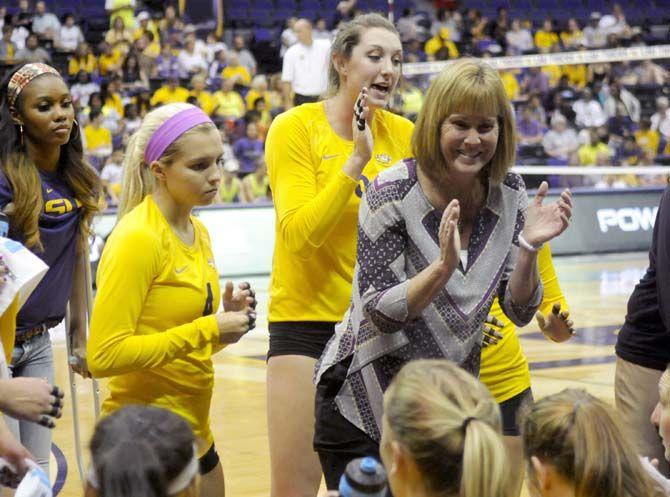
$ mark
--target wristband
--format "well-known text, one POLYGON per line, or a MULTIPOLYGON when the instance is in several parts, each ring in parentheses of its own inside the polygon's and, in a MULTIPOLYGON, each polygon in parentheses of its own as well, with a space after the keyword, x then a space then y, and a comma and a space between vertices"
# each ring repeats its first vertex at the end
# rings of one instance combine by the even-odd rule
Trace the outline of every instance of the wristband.
POLYGON ((536 253, 543 247, 544 243, 537 245, 532 245, 525 239, 521 233, 518 236, 518 238, 519 246, 531 252, 536 253))

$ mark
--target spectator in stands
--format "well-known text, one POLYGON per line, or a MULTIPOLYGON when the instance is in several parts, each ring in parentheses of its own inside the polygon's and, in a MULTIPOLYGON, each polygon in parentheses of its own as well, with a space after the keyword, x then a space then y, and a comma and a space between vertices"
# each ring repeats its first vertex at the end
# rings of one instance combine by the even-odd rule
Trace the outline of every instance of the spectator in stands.
POLYGON ((117 147, 112 152, 112 153, 106 161, 104 166, 100 174, 101 180, 107 196, 110 206, 118 206, 120 196, 123 171, 123 156, 124 158, 123 148, 117 147))
POLYGON ((136 29, 133 32, 133 41, 138 39, 146 33, 151 32, 157 40, 160 38, 160 33, 159 33, 157 25, 153 22, 149 13, 145 11, 140 11, 136 17, 137 25, 136 29))
POLYGON ((604 48, 606 44, 606 34, 599 26, 599 22, 601 18, 601 14, 596 11, 591 13, 589 21, 589 25, 585 27, 583 31, 584 43, 587 48, 594 49, 604 48))
POLYGON ((623 88, 619 81, 615 81, 610 84, 609 91, 609 96, 606 100, 604 106, 604 110, 608 118, 614 117, 618 111, 635 123, 639 122, 641 108, 639 100, 629 91, 623 88))
POLYGON ((244 37, 240 35, 236 35, 233 39, 233 53, 237 54, 239 63, 246 68, 250 76, 251 77, 255 75, 257 70, 257 63, 253 54, 246 47, 246 43, 244 37))
POLYGON ((269 76, 269 87, 268 92, 269 110, 275 115, 284 110, 283 105, 283 89, 280 72, 269 76))
POLYGON ((246 109, 250 110, 254 109, 255 101, 260 98, 264 100, 268 109, 269 109, 270 105, 268 90, 268 82, 265 75, 256 75, 251 82, 250 89, 246 96, 246 109))
POLYGON ((125 27, 130 30, 134 30, 136 26, 136 22, 134 13, 136 5, 136 0, 105 0, 105 9, 110 17, 112 27, 116 25, 116 17, 120 18, 123 22, 125 27))
POLYGON ((112 151, 112 139, 110 131, 103 126, 104 118, 101 110, 97 109, 92 109, 89 116, 89 122, 84 128, 84 132, 86 140, 86 152, 93 165, 100 171, 105 161, 112 151))
POLYGON ((545 95, 549 89, 548 77, 541 69, 540 67, 530 67, 523 78, 522 83, 522 95, 527 99, 534 95, 545 95))
POLYGON ((580 28, 579 22, 574 17, 567 20, 566 30, 561 32, 560 37, 563 47, 567 50, 577 50, 580 46, 584 44, 584 38, 583 33, 580 28))
POLYGON ((123 19, 117 16, 113 18, 111 29, 105 34, 105 41, 111 45, 115 49, 123 56, 130 50, 133 42, 133 33, 131 28, 126 26, 123 19))
POLYGON ((582 93, 582 95, 578 100, 574 102, 572 108, 575 113, 575 121, 578 127, 595 127, 605 125, 607 118, 607 116, 599 102, 593 98, 593 93, 590 88, 585 88, 582 93))
POLYGON ((542 28, 536 31, 534 38, 535 45, 541 53, 546 53, 550 51, 553 46, 561 44, 558 36, 554 30, 553 21, 551 18, 546 18, 543 22, 542 28))
POLYGON ((122 57, 118 49, 114 48, 108 43, 104 41, 99 44, 99 50, 100 54, 98 60, 98 69, 100 76, 106 76, 111 73, 119 71, 121 67, 122 57))
POLYGON ((545 152, 550 158, 554 159, 554 163, 568 164, 570 157, 578 150, 578 140, 576 132, 567 125, 567 119, 563 116, 559 114, 552 117, 551 122, 551 129, 543 136, 542 143, 545 152))
POLYGON ((640 120, 640 128, 633 133, 637 144, 644 152, 648 151, 652 153, 654 158, 658 151, 660 140, 660 135, 658 131, 651 129, 651 120, 647 117, 642 117, 640 120))
POLYGON ((236 120, 241 118, 245 113, 245 104, 240 94, 234 90, 234 82, 232 79, 224 78, 221 81, 221 89, 213 94, 215 107, 214 114, 220 118, 236 120))
POLYGON ((258 164, 256 170, 251 174, 246 175, 242 180, 241 197, 242 195, 243 202, 248 203, 265 202, 270 201, 269 188, 269 178, 267 174, 267 167, 262 156, 258 159, 258 164))
POLYGON ((123 121, 125 134, 132 135, 139 127, 141 123, 141 118, 138 112, 138 105, 135 103, 131 102, 124 105, 124 117, 123 121))
POLYGON ((286 19, 285 27, 280 36, 281 47, 280 50, 280 58, 284 59, 283 58, 285 53, 288 48, 298 42, 297 36, 294 30, 295 23, 297 22, 297 18, 292 16, 286 19))
POLYGON ((203 71, 207 71, 209 67, 205 58, 202 53, 195 51, 195 40, 190 37, 186 37, 183 49, 179 53, 177 59, 178 60, 179 74, 181 78, 189 78, 194 74, 203 71))
POLYGON ((121 75, 114 75, 107 80, 103 79, 100 83, 100 95, 103 102, 103 106, 114 110, 115 114, 120 118, 123 117, 123 103, 121 94, 123 82, 121 75))
POLYGON ((134 95, 140 88, 149 88, 149 83, 148 78, 144 70, 140 65, 139 59, 137 53, 131 50, 125 57, 123 61, 121 70, 122 78, 121 92, 126 95, 134 95))
POLYGON ((223 71, 228 64, 227 59, 228 50, 219 50, 215 55, 214 61, 210 65, 208 71, 209 83, 212 85, 218 85, 222 76, 223 71))
POLYGON ((212 94, 206 90, 206 77, 203 73, 194 75, 191 79, 191 90, 189 96, 194 97, 196 101, 195 104, 203 110, 206 114, 210 116, 213 114, 215 103, 212 94))
MULTIPOLYGON (((639 176, 640 184, 643 186, 650 186, 657 185, 668 186, 668 175, 658 175, 646 174, 639 176)), ((643 150, 642 155, 638 164, 640 166, 649 166, 656 165, 656 153, 649 150, 643 150)))
POLYGON ((23 26, 18 23, 18 14, 7 15, 6 23, 12 27, 11 41, 13 42, 18 51, 25 47, 25 42, 30 32, 27 28, 23 26))
POLYGON ((79 115, 79 120, 80 126, 85 126, 89 121, 89 117, 92 110, 97 109, 101 111, 104 117, 104 127, 108 129, 110 132, 115 134, 120 129, 121 116, 113 106, 103 100, 101 93, 95 92, 89 96, 89 107, 83 108, 79 115))
POLYGON ((152 68, 151 77, 165 80, 171 77, 178 77, 179 73, 179 65, 177 57, 173 52, 171 46, 167 43, 163 43, 160 54, 157 58, 152 68))
POLYGON ((75 23, 75 18, 73 14, 66 14, 63 25, 61 26, 58 37, 56 41, 56 47, 61 50, 67 52, 74 52, 79 44, 85 42, 83 34, 80 28, 75 23))
POLYGON ((26 29, 30 31, 34 17, 35 13, 31 8, 29 0, 19 0, 18 4, 17 19, 17 25, 25 27, 26 29))
MULTIPOLYGON (((617 164, 623 166, 633 166, 638 164, 643 152, 641 148, 637 144, 633 135, 629 134, 623 138, 621 147, 620 145, 617 150, 614 161, 617 164)), ((627 175, 621 177, 628 186, 638 186, 639 182, 636 175, 627 175)))
POLYGON ((237 166, 236 160, 235 163, 228 161, 224 163, 222 170, 222 178, 219 187, 219 201, 223 204, 235 203, 239 202, 244 203, 241 197, 241 180, 236 176, 237 166))
POLYGON ((613 35, 618 39, 627 39, 631 37, 633 33, 627 21, 621 5, 617 3, 615 3, 612 8, 613 8, 612 14, 608 14, 602 17, 599 22, 599 27, 605 32, 607 36, 613 35))
POLYGON ((0 40, 0 61, 7 63, 10 63, 14 61, 14 57, 17 50, 15 45, 11 40, 11 36, 13 31, 13 27, 9 24, 5 24, 2 28, 2 37, 0 40))
POLYGON ((507 46, 506 34, 511 29, 511 23, 509 17, 508 9, 502 5, 497 8, 497 14, 496 19, 490 21, 487 26, 488 36, 500 46, 505 53, 507 46))
POLYGON ((405 43, 411 40, 419 38, 419 33, 422 31, 417 22, 416 16, 412 8, 405 7, 402 11, 401 15, 396 22, 396 26, 401 37, 401 41, 405 43))
POLYGON ((87 107, 89 104, 89 98, 92 93, 101 91, 98 84, 92 81, 90 76, 85 70, 80 70, 77 74, 76 78, 76 83, 71 86, 70 91, 73 99, 77 101, 80 107, 87 107))
POLYGON ((450 35, 450 39, 455 42, 460 42, 460 28, 461 14, 456 10, 449 10, 441 8, 436 12, 436 16, 431 25, 430 33, 433 37, 439 33, 441 28, 448 28, 450 35))
POLYGON ((263 156, 264 150, 264 143, 259 139, 258 126, 254 123, 250 123, 246 125, 245 136, 240 138, 234 143, 233 148, 234 153, 239 163, 238 177, 242 179, 247 175, 254 172, 257 168, 260 160, 263 156))
POLYGON ((327 70, 330 53, 330 42, 326 40, 314 40, 312 34, 312 25, 307 19, 299 19, 295 24, 294 29, 298 38, 298 42, 288 49, 284 56, 282 71, 282 81, 284 85, 284 99, 286 108, 309 102, 315 102, 326 89, 327 83, 327 70), (309 67, 309 72, 303 69, 309 67))
POLYGON ((642 62, 637 71, 638 75, 638 83, 646 85, 662 85, 670 82, 670 72, 648 58, 642 62))
POLYGON ((222 34, 218 34, 214 31, 207 33, 205 47, 206 59, 207 63, 211 65, 215 61, 217 53, 221 51, 227 52, 228 48, 226 44, 223 40, 222 34))
POLYGON ((532 110, 527 104, 522 107, 521 115, 516 124, 518 145, 523 146, 533 146, 541 143, 544 135, 545 129, 543 125, 537 120, 533 116, 532 110))
POLYGON ((664 96, 661 96, 656 99, 656 112, 651 117, 651 129, 658 131, 665 140, 670 140, 670 103, 668 97, 664 96))
POLYGON ((2 29, 4 27, 5 23, 5 18, 7 14, 7 7, 3 4, 4 5, 0 5, 0 29, 2 29))
POLYGON ((424 97, 422 90, 414 85, 410 79, 406 78, 401 78, 398 94, 401 100, 401 111, 403 116, 414 122, 423 105, 424 97))
POLYGON ((73 55, 70 57, 68 65, 68 73, 71 77, 77 75, 80 71, 84 71, 91 75, 92 75, 98 71, 98 63, 89 46, 85 41, 78 44, 73 55))
POLYGON ((161 49, 160 43, 156 39, 151 31, 147 31, 139 38, 135 41, 133 46, 140 66, 146 74, 150 74, 156 59, 160 55, 161 49))
POLYGON ((507 95, 510 101, 517 100, 519 96, 519 92, 520 88, 514 70, 508 69, 500 69, 499 72, 504 87, 507 95))
POLYGON ((14 59, 16 63, 27 62, 37 62, 46 63, 51 61, 51 57, 47 51, 39 46, 39 42, 37 34, 31 33, 26 40, 25 46, 23 49, 17 50, 14 59))
POLYGON ((151 103, 153 107, 170 103, 186 102, 189 95, 188 89, 179 86, 179 78, 175 76, 172 76, 167 79, 165 84, 158 89, 153 95, 151 99, 151 103))
POLYGON ((60 30, 61 24, 56 15, 46 10, 46 4, 44 0, 39 0, 35 5, 36 13, 33 19, 32 26, 32 31, 38 35, 41 39, 53 41, 58 35, 60 30))
POLYGON ((163 18, 158 22, 159 31, 169 36, 181 30, 179 26, 180 19, 179 18, 175 6, 169 3, 165 6, 163 18))
POLYGON ((528 107, 530 110, 533 118, 539 122, 542 126, 546 126, 547 122, 547 117, 546 112, 543 106, 541 101, 540 96, 535 95, 531 97, 528 103, 528 107))
POLYGON ((325 19, 321 17, 318 17, 315 22, 313 33, 313 39, 322 39, 326 40, 330 42, 333 36, 331 32, 327 27, 327 24, 325 19))
POLYGON ((529 52, 535 49, 533 38, 529 30, 522 27, 520 19, 513 19, 511 23, 511 29, 507 31, 505 37, 508 55, 520 55, 524 53, 529 52))
POLYGON ((623 61, 616 63, 612 66, 612 79, 621 83, 621 85, 628 86, 633 86, 638 84, 639 78, 636 68, 634 68, 630 61, 624 59, 623 61))
MULTIPOLYGON (((246 67, 240 64, 238 55, 235 51, 228 53, 226 66, 221 73, 221 77, 224 79, 231 79, 236 87, 248 87, 251 81, 251 76, 246 67)), ((304 71, 308 73, 312 71, 304 71)))
POLYGON ((446 58, 438 59, 437 54, 440 50, 445 49, 448 55, 448 59, 456 59, 459 55, 459 51, 455 44, 451 39, 451 34, 448 28, 442 27, 433 37, 426 41, 424 48, 424 51, 428 58, 428 60, 446 60, 446 58))
POLYGON ((544 497, 573 495, 583 497, 617 496, 621 497, 644 496, 658 496, 640 461, 635 448, 627 433, 631 426, 624 426, 612 407, 583 390, 568 389, 535 402, 528 410, 522 424, 525 457, 527 462, 529 487, 532 495, 544 497))
MULTIPOLYGON (((542 66, 541 71, 547 75, 549 87, 551 88, 556 86, 559 82, 564 73, 562 67, 557 64, 553 63, 549 63, 542 66)), ((560 44, 558 43, 551 46, 548 50, 551 53, 560 53, 560 44)))
POLYGON ((626 138, 630 138, 634 140, 633 134, 634 124, 628 116, 622 104, 617 104, 615 114, 613 117, 608 118, 607 125, 607 129, 610 137, 609 144, 617 153, 620 152, 626 138))
POLYGON ((572 100, 576 98, 577 94, 574 88, 571 86, 568 75, 564 74, 559 80, 557 85, 549 90, 546 96, 547 107, 553 110, 555 106, 551 106, 555 99, 555 95, 559 94, 563 99, 572 100))
POLYGON ((581 146, 577 151, 580 164, 586 166, 592 166, 598 164, 598 156, 609 158, 613 156, 613 152, 603 140, 603 137, 600 136, 595 128, 589 128, 589 143, 581 146))

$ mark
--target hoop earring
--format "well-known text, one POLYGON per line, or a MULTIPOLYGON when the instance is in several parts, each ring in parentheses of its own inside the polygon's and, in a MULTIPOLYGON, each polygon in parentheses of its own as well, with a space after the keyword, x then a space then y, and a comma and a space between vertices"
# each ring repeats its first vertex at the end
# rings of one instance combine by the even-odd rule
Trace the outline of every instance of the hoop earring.
POLYGON ((73 121, 73 129, 75 125, 76 127, 76 133, 73 137, 71 130, 70 142, 71 141, 78 138, 80 134, 80 128, 77 120, 75 118, 73 121))

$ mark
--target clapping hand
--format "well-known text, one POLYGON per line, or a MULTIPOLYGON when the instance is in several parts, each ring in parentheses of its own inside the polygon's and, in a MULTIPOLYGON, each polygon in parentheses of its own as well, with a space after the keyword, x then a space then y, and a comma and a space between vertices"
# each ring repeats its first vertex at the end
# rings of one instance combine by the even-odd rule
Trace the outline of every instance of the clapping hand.
POLYGON ((526 215, 526 219, 522 234, 523 238, 529 243, 534 246, 539 246, 561 234, 568 227, 572 213, 572 196, 569 189, 565 189, 561 194, 558 201, 544 205, 543 203, 548 191, 548 185, 546 181, 543 181, 538 189, 536 196, 529 204, 526 215))
POLYGON ((438 236, 440 247, 440 262, 445 272, 450 276, 457 266, 460 259, 460 253, 461 247, 458 226, 458 222, 460 214, 460 208, 458 200, 452 200, 443 213, 439 227, 438 236))

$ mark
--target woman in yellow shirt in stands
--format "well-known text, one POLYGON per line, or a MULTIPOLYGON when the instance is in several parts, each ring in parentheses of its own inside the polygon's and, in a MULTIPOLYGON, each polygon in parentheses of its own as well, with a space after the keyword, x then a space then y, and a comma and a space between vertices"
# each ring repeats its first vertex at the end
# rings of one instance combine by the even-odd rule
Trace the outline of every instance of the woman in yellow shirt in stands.
POLYGON ((87 356, 89 369, 94 377, 109 377, 109 395, 103 404, 103 413, 107 414, 129 404, 144 404, 166 408, 180 415, 190 424, 199 440, 198 454, 202 479, 201 497, 224 497, 223 472, 210 427, 209 414, 214 378, 211 355, 229 344, 237 341, 254 325, 256 300, 248 283, 242 283, 234 293, 231 281, 227 283, 219 313, 219 280, 207 228, 191 214, 193 206, 210 204, 217 197, 223 148, 219 133, 209 117, 196 106, 178 103, 160 107, 148 113, 129 143, 124 164, 124 175, 118 222, 108 240, 97 273, 97 293, 92 313, 87 356))
POLYGON ((269 130, 265 151, 276 215, 276 231, 269 306, 270 343, 267 368, 268 416, 271 469, 271 497, 316 496, 321 478, 321 467, 313 446, 315 388, 313 384, 314 365, 349 305, 356 252, 357 215, 362 191, 379 172, 411 154, 412 122, 384 110, 398 81, 402 62, 402 45, 394 25, 378 14, 366 14, 355 18, 340 29, 331 47, 328 96, 325 100, 296 107, 276 117, 269 130))
MULTIPOLYGON (((502 416, 504 441, 510 458, 509 468, 513 468, 509 481, 509 497, 519 497, 524 471, 522 444, 519 429, 519 411, 521 407, 532 400, 529 366, 520 344, 514 324, 505 316, 496 298, 489 313, 501 324, 502 338, 497 344, 482 348, 480 372, 479 379, 491 392, 500 406, 502 416)), ((562 293, 553 264, 549 244, 544 244, 538 255, 538 267, 544 290, 543 300, 538 311, 538 323, 545 336, 553 341, 560 342, 567 340, 573 334, 573 324, 570 319, 566 300, 562 293)))
POLYGON ((548 53, 554 45, 560 45, 559 36, 554 32, 553 21, 548 18, 543 23, 542 28, 535 33, 534 40, 536 46, 541 53, 548 53))

